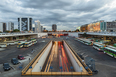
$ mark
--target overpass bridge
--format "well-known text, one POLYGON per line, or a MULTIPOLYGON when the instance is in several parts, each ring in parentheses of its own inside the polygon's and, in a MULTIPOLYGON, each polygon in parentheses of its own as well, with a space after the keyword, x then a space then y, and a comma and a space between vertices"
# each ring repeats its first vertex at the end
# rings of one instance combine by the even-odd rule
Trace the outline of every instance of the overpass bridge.
POLYGON ((2 42, 6 40, 9 41, 19 39, 32 38, 38 38, 44 36, 48 35, 46 34, 48 33, 0 33, 0 42, 2 42))

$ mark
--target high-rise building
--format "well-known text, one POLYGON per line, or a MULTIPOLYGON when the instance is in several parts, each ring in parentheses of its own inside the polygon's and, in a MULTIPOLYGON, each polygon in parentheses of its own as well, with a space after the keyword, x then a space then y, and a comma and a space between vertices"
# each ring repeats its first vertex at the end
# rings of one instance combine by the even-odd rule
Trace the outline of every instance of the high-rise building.
POLYGON ((32 18, 27 17, 29 18, 20 18, 22 17, 18 18, 18 29, 21 31, 28 31, 32 30, 32 18))
POLYGON ((43 29, 46 30, 46 28, 43 29))
POLYGON ((40 21, 38 20, 36 21, 35 22, 35 32, 37 33, 41 32, 41 30, 40 21))
POLYGON ((57 26, 58 25, 54 24, 52 26, 52 31, 55 31, 53 32, 57 31, 57 26))
POLYGON ((1 32, 5 32, 6 30, 6 23, 2 22, 0 22, 0 30, 1 32))
POLYGON ((116 32, 116 21, 111 21, 113 22, 106 22, 107 27, 107 31, 110 32, 116 32))
POLYGON ((32 31, 35 32, 35 24, 32 24, 32 31))
POLYGON ((13 31, 14 29, 14 23, 12 22, 8 22, 8 29, 9 31, 13 31))
POLYGON ((41 26, 41 32, 43 32, 43 26, 41 26))

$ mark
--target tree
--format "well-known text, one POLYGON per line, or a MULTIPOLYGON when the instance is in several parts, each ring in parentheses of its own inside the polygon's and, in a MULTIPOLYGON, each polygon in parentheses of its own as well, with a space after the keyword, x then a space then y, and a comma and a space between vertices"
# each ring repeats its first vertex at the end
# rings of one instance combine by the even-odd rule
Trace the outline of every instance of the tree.
POLYGON ((87 37, 87 34, 85 33, 84 32, 83 37, 87 37))
POLYGON ((11 33, 12 32, 8 30, 4 31, 7 33, 11 33))
POLYGON ((14 29, 13 32, 20 32, 18 29, 14 29))

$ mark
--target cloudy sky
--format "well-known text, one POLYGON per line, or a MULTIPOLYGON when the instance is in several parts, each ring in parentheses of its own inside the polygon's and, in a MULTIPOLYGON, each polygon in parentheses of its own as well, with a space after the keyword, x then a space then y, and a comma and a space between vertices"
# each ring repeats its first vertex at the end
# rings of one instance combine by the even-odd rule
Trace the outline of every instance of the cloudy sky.
POLYGON ((0 22, 7 22, 11 21, 14 22, 15 26, 15 28, 17 28, 18 20, 17 18, 20 17, 29 17, 33 18, 33 24, 35 20, 39 20, 43 26, 47 28, 48 30, 52 30, 51 27, 52 24, 57 24, 58 30, 74 30, 79 26, 93 22, 99 20, 112 21, 116 19, 116 0, 0 0, 0 22))

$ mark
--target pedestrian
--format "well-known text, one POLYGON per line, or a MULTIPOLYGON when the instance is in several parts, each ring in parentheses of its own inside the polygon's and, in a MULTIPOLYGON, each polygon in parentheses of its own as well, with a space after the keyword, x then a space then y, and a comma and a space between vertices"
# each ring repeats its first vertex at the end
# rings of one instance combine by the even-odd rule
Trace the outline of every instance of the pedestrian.
POLYGON ((32 48, 31 54, 32 53, 34 52, 32 48))

